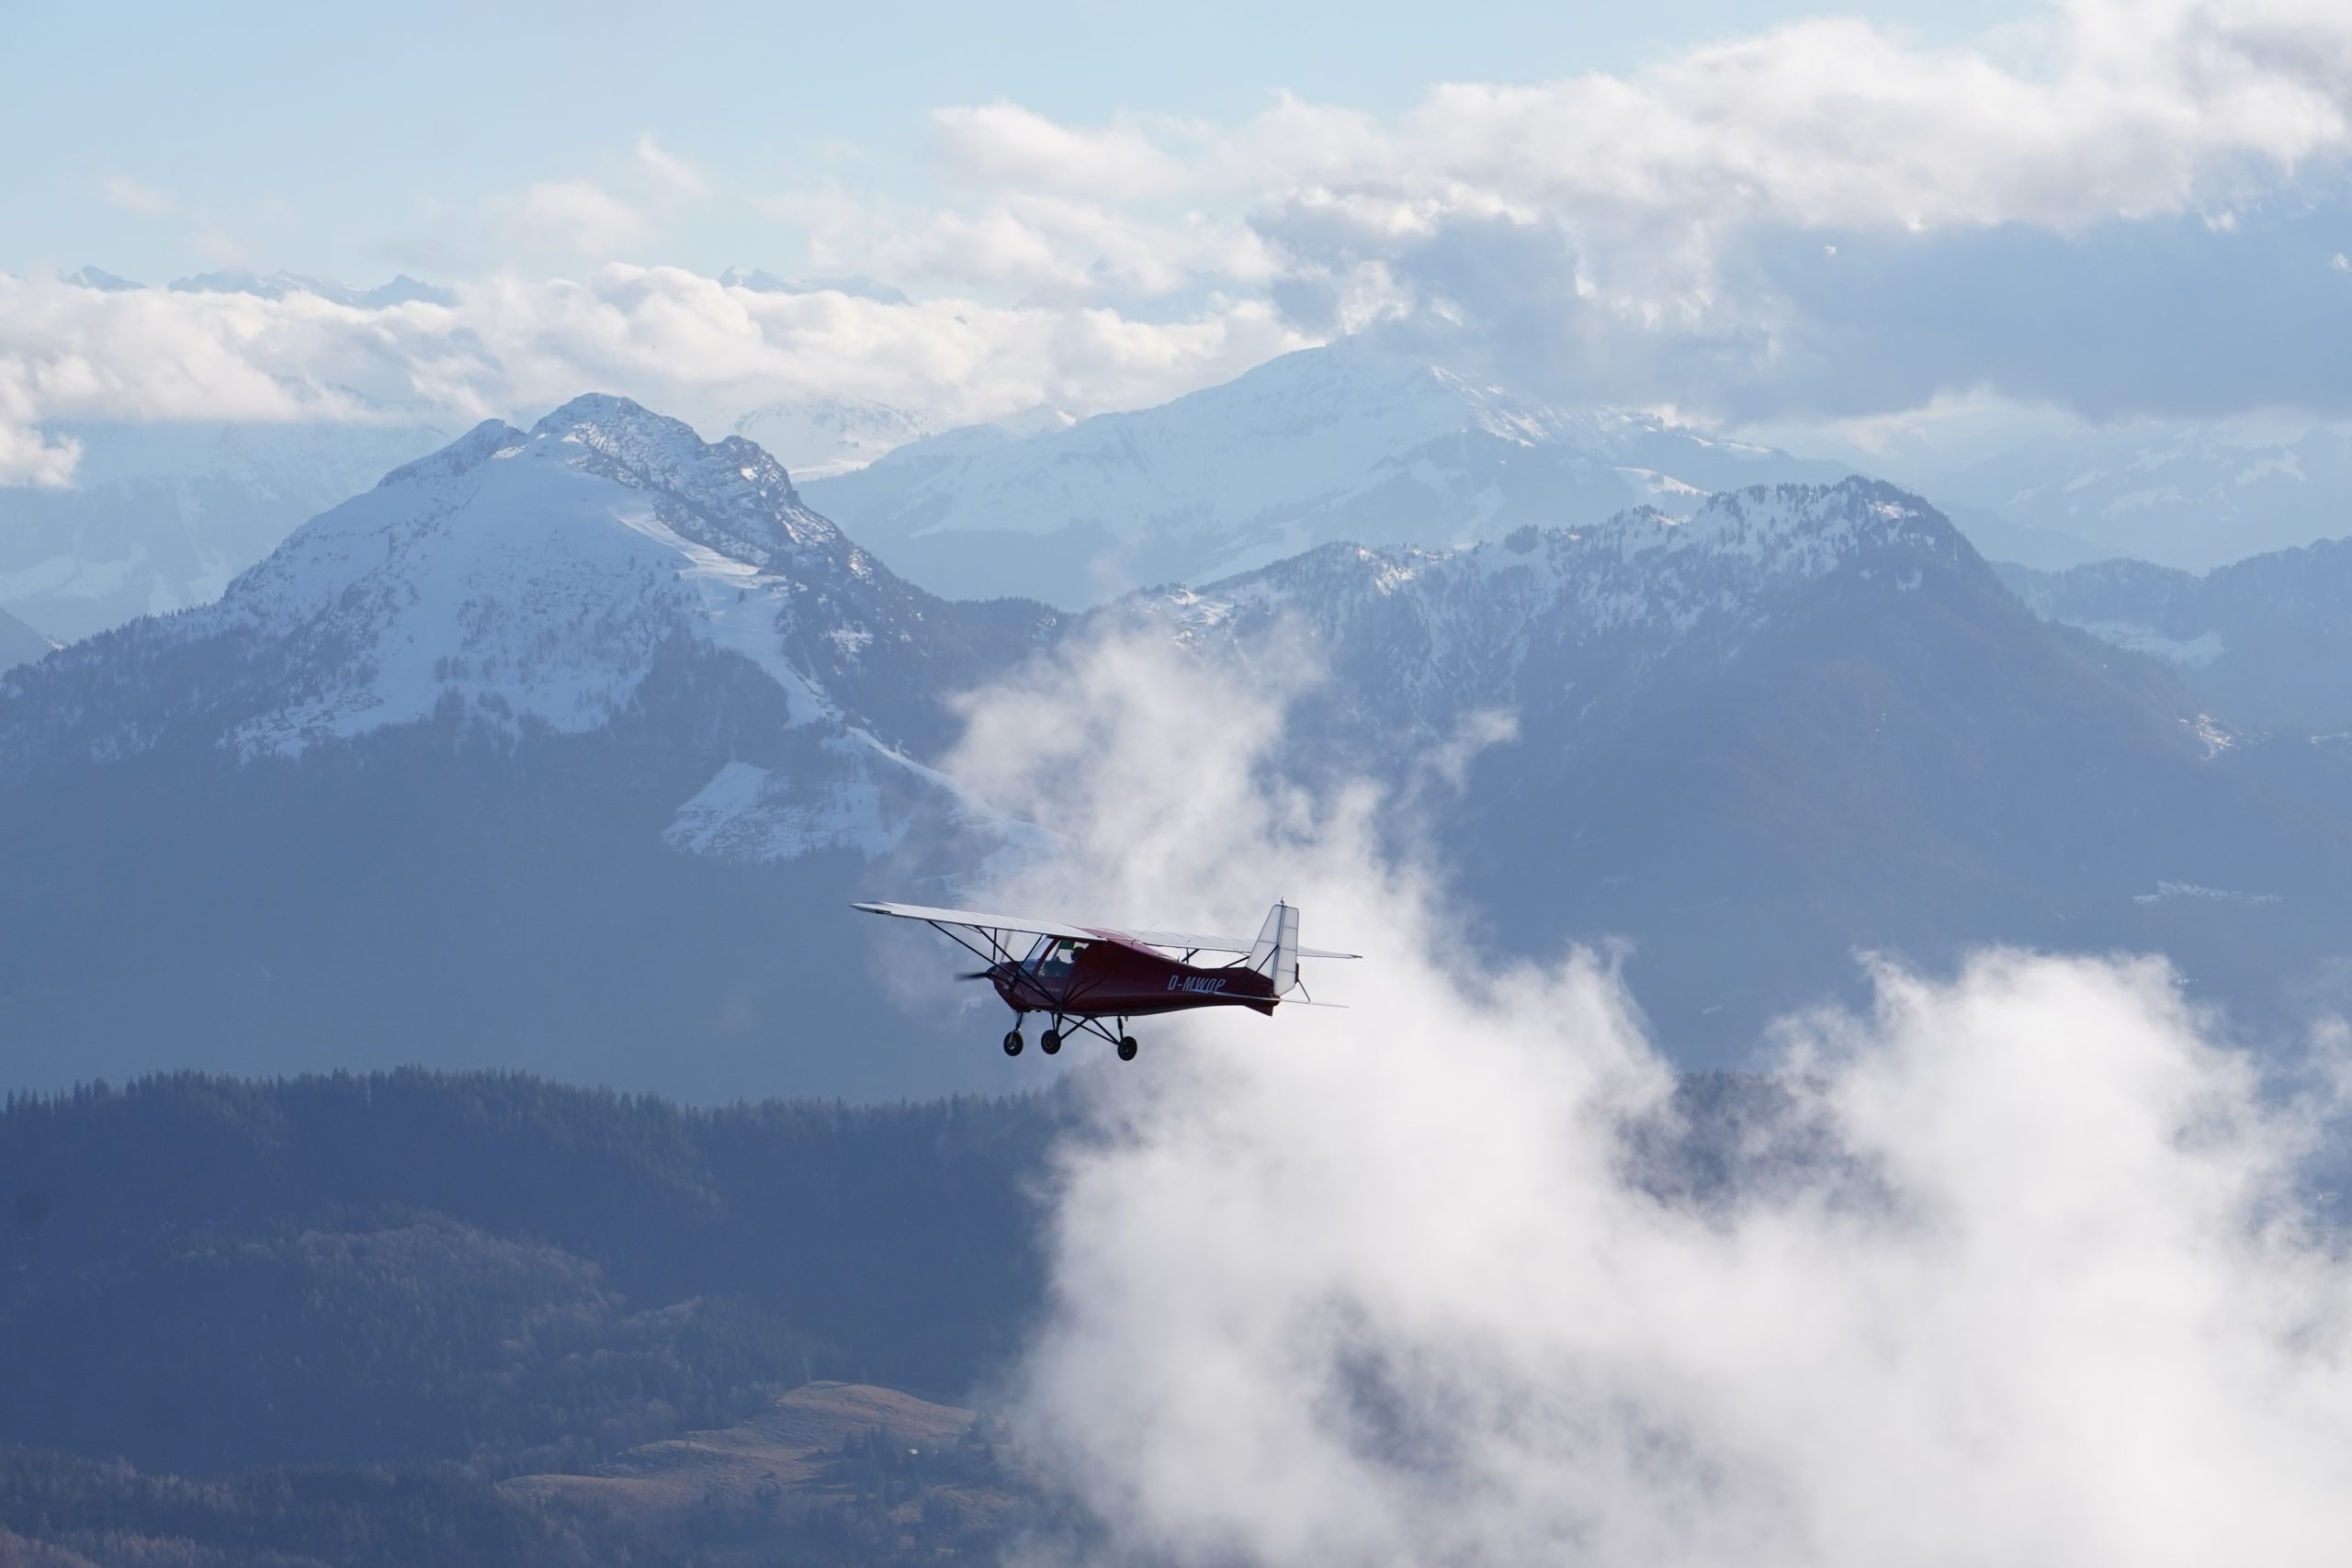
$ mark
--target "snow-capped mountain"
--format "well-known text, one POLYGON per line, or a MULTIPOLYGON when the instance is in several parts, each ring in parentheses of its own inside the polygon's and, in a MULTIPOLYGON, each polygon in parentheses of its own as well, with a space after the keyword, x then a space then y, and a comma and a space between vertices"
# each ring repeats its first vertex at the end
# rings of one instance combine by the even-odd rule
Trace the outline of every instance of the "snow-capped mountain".
POLYGON ((0 604, 60 639, 74 640, 142 615, 164 613, 214 600, 235 574, 259 560, 305 519, 372 484, 388 469, 447 440, 446 433, 410 419, 380 423, 68 423, 51 433, 79 442, 82 454, 71 489, 0 488, 0 604))
POLYGON ((896 448, 935 433, 933 425, 920 413, 871 401, 848 399, 818 399, 772 402, 749 412, 735 422, 733 432, 756 443, 780 461, 798 484, 841 474, 870 464, 896 448))
POLYGON ((1001 429, 963 430, 909 444, 863 469, 809 484, 810 503, 839 520, 919 583, 971 595, 1023 593, 1069 606, 1098 604, 1137 585, 1210 580, 1333 541, 1442 547, 1499 536, 1519 526, 1587 524, 1638 503, 1686 513, 1708 492, 1761 481, 1835 478, 1843 471, 1763 448, 1712 440, 1641 414, 1563 411, 1352 339, 1283 356, 1227 383, 1140 412, 1097 415, 1063 429, 1016 437, 1001 429))
POLYGON ((1939 497, 2091 541, 2108 554, 2199 572, 2258 554, 2342 535, 2352 528, 2352 430, 2321 424, 2275 429, 2243 424, 2204 425, 2141 423, 2052 436, 2007 450, 1931 481, 1939 497))
POLYGON ((1688 1060, 1732 1058, 1773 1015, 1850 983, 1860 947, 1946 963, 1968 945, 1993 941, 2170 952, 2213 995, 2255 1010, 2317 974, 2352 914, 2352 771, 2317 747, 2256 740, 2222 725, 2161 665, 2037 621, 1940 513, 1893 486, 1852 479, 1836 486, 1767 486, 1712 498, 1684 520, 1640 510, 1578 529, 1530 529, 1458 552, 1329 546, 1258 571, 1122 606, 1217 660, 1250 666, 1311 660, 1333 672, 1291 716, 1302 765, 1382 773, 1430 829, 1487 952, 1547 952, 1565 940, 1630 939, 1634 990, 1688 1060), (1511 735, 1478 752, 1457 792, 1433 777, 1479 715, 1509 715, 1511 735), (2167 887, 2245 894, 2241 900, 2175 897, 2167 887))
POLYGON ((70 285, 107 292, 118 292, 134 290, 144 286, 101 268, 87 265, 60 276, 60 280, 70 285))
POLYGON ((2183 682, 2233 723, 2305 734, 2352 731, 2352 538, 2265 553, 2200 575, 2135 560, 2111 560, 2053 572, 2003 566, 2003 580, 2039 614, 2113 644, 2162 660, 2179 671, 2183 682))
POLYGON ((1356 692, 1375 678, 1384 707, 1435 725, 1517 696, 1530 661, 1572 655, 1588 703, 1633 696, 1646 673, 1677 650, 1702 643, 1724 660, 1774 618, 1792 594, 1846 567, 1897 593, 1917 592, 1929 565, 1950 568, 1973 556, 1954 528, 1914 496, 1855 479, 1834 487, 1783 485, 1716 494, 1684 517, 1645 505, 1578 528, 1521 528, 1499 540, 1448 551, 1334 545, 1199 590, 1177 589, 1135 601, 1135 609, 1166 619, 1179 640, 1200 647, 1241 645, 1278 628, 1307 627, 1325 648, 1357 652, 1375 642, 1387 672, 1347 682, 1356 692))
MULTIPOLYGON (((580 398, 526 431, 492 421, 309 523, 209 606, 118 627, 0 680, 0 820, 42 830, 0 833, 0 880, 34 892, 53 918, 0 959, 0 1033, 56 1043, 74 1070, 120 1072, 195 1055, 266 1069, 326 1039, 347 1059, 566 1063, 604 1081, 735 1093, 727 1081, 853 1093, 895 1092, 937 1037, 837 1056, 828 1043, 875 1010, 861 934, 837 918, 844 901, 888 888, 954 896, 956 882, 1036 838, 923 762, 952 733, 949 696, 1052 630, 1040 605, 948 605, 902 582, 799 502, 781 466, 741 437, 714 444, 618 398, 580 398), (61 957, 80 943, 140 965, 141 987, 115 988, 61 957)), ((978 1071, 959 1055, 934 1084, 978 1071)))
POLYGON ((51 641, 23 621, 0 609, 0 672, 46 656, 53 649, 51 641))
POLYGON ((179 734, 244 756, 298 757, 313 746, 435 721, 506 734, 575 735, 610 729, 627 714, 665 655, 682 648, 739 656, 772 682, 780 733, 815 727, 837 752, 867 759, 924 791, 938 782, 893 750, 894 741, 935 742, 939 720, 924 707, 957 647, 952 610, 903 583, 800 502, 783 468, 742 437, 705 445, 689 427, 617 398, 589 395, 564 405, 527 432, 493 420, 311 521, 207 607, 115 634, 62 663, 53 680, 70 692, 80 671, 148 659, 196 660, 222 647, 244 650, 206 682, 205 702, 162 725, 137 710, 72 726, 78 743, 112 757, 132 756, 179 734))

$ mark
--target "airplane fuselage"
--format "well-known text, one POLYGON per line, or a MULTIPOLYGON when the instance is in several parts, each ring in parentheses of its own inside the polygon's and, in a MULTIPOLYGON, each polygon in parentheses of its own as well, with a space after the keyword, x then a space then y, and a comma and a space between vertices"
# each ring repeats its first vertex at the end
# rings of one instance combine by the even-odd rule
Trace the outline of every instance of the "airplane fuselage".
POLYGON ((1086 942, 1042 943, 1026 960, 994 964, 989 973, 1001 998, 1016 1011, 1091 1016, 1138 1017, 1213 1006, 1242 1006, 1271 1015, 1278 1003, 1270 976, 1239 965, 1207 967, 1192 964, 1112 935, 1099 933, 1086 942))

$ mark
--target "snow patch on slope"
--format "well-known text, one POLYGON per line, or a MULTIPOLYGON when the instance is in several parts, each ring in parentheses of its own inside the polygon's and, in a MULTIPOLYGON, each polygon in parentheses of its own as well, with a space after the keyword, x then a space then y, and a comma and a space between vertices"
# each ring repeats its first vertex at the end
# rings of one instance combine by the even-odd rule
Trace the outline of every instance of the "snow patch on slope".
POLYGON ((938 813, 937 830, 967 836, 969 874, 956 880, 977 886, 1013 873, 1051 846, 1053 835, 984 801, 956 780, 904 755, 862 729, 851 726, 825 739, 820 761, 788 773, 731 760, 694 796, 681 806, 664 835, 665 843, 682 852, 751 863, 785 861, 828 851, 851 851, 869 860, 884 859, 904 849, 924 814, 938 813))
POLYGON ((825 781, 786 776, 736 760, 726 763, 705 787, 680 807, 663 840, 680 852, 753 863, 793 859, 827 850, 850 850, 874 860, 899 847, 904 828, 886 820, 880 790, 869 780, 858 777, 825 781))
POLYGON ((2182 668, 2199 669, 2211 666, 2227 651, 2220 633, 2209 630, 2192 637, 2171 637, 2146 626, 2117 621, 2073 621, 2065 623, 2112 646, 2150 656, 2182 668))
POLYGON ((302 696, 248 720, 231 738, 243 753, 298 753, 310 744, 425 718, 451 701, 492 724, 577 733, 603 727, 628 703, 666 641, 684 637, 744 655, 784 688, 796 723, 833 716, 831 702, 785 652, 783 632, 795 612, 796 564, 860 564, 860 556, 830 524, 801 508, 781 468, 740 438, 707 446, 685 426, 616 399, 590 396, 571 402, 526 433, 493 421, 316 519, 230 588, 217 616, 305 647, 311 678, 302 696))
POLYGON ((1516 530, 1500 541, 1453 550, 1329 546, 1276 566, 1199 588, 1169 590, 1138 603, 1140 613, 1159 618, 1180 643, 1203 648, 1295 617, 1331 646, 1350 640, 1353 626, 1375 626, 1387 666, 1407 671, 1402 685, 1416 705, 1431 714, 1460 711, 1495 698, 1539 642, 1623 681, 1706 628, 1726 651, 1770 620, 1787 593, 1851 564, 1861 581, 1882 581, 1894 592, 1920 592, 1925 561, 1968 559, 1966 544, 1946 520, 1903 492, 1872 481, 1852 479, 1837 486, 1775 485, 1714 496, 1685 519, 1643 506, 1588 527, 1516 530))

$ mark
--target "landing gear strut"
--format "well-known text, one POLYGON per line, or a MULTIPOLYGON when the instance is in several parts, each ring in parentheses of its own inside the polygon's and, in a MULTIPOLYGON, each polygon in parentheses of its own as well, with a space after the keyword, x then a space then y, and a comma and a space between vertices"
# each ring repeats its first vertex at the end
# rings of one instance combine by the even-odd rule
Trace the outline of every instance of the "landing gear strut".
MULTIPOLYGON (((1059 1016, 1042 1034, 1038 1043, 1044 1055, 1057 1055, 1067 1043, 1081 1032, 1091 1032, 1114 1047, 1120 1060, 1132 1061, 1136 1057, 1139 1043, 1132 1034, 1125 1033, 1125 1019, 1117 1019, 1118 1033, 1097 1016, 1081 1014, 1059 1016)), ((1008 1057, 1022 1055, 1024 1042, 1018 1026, 1003 1037, 1003 1051, 1008 1057)))

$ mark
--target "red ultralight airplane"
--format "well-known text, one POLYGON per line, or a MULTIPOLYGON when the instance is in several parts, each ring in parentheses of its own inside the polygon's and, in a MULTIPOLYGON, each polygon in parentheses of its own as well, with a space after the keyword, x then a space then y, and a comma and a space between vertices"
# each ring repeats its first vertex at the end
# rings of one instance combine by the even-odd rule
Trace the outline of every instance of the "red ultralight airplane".
POLYGON ((1045 1054, 1057 1054, 1073 1025, 1111 1042, 1122 1060, 1135 1059, 1138 1043, 1125 1031, 1128 1018, 1207 1007, 1242 1006, 1271 1016, 1279 1004, 1313 1004, 1298 982, 1299 959, 1355 959, 1358 954, 1298 947, 1299 910, 1278 901, 1254 941, 1170 931, 1087 928, 1036 919, 886 903, 857 904, 858 910, 925 922, 982 958, 987 967, 958 975, 957 979, 989 979, 1017 1018, 1001 1043, 1007 1056, 1019 1055, 1025 1045, 1021 1025, 1030 1012, 1048 1013, 1054 1021, 1039 1041, 1045 1054), (1234 953, 1234 961, 1218 966, 1193 962, 1201 953, 1234 953), (1034 938, 1019 954, 1015 937, 1034 938), (1116 1020, 1116 1033, 1102 1020, 1116 1020))

